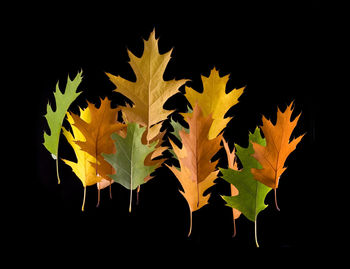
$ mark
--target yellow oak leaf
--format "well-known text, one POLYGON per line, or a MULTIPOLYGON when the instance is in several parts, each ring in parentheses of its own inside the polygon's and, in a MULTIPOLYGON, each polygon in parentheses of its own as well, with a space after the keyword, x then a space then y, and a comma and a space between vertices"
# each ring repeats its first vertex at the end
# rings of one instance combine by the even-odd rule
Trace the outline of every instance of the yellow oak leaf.
MULTIPOLYGON (((66 138, 68 142, 72 147, 75 153, 77 159, 77 163, 64 159, 62 159, 65 163, 71 167, 73 171, 83 184, 84 188, 84 196, 83 200, 82 211, 84 211, 85 200, 86 194, 86 187, 93 185, 101 181, 102 178, 96 174, 95 170, 97 159, 81 149, 79 145, 75 142, 84 142, 87 140, 82 133, 74 124, 74 120, 71 113, 67 112, 67 119, 71 126, 74 136, 68 131, 63 127, 63 133, 66 138)), ((89 108, 87 108, 84 110, 80 109, 80 116, 84 121, 89 122, 91 121, 91 116, 89 108)))
POLYGON ((187 99, 190 103, 193 108, 197 102, 202 109, 204 116, 211 114, 213 119, 213 122, 209 132, 209 139, 217 137, 220 132, 224 129, 232 117, 228 117, 224 118, 225 114, 230 108, 238 103, 238 99, 242 94, 245 87, 240 88, 232 90, 226 94, 226 85, 229 79, 229 75, 221 77, 219 75, 219 71, 213 68, 210 73, 209 77, 201 76, 202 81, 203 85, 203 92, 201 93, 187 86, 185 88, 186 92, 185 95, 187 99))

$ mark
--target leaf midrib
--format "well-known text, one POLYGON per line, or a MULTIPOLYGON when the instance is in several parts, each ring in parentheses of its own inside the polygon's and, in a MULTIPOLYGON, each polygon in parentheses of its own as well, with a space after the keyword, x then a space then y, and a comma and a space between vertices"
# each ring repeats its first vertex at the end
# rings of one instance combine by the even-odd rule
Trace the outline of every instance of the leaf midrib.
POLYGON ((119 147, 120 148, 116 150, 122 149, 121 150, 124 154, 125 158, 130 162, 130 171, 128 171, 122 166, 118 165, 118 169, 122 169, 124 171, 131 177, 131 168, 132 164, 130 158, 129 159, 128 155, 123 146, 121 146, 121 144, 119 140, 118 139, 114 141, 118 142, 117 143, 119 147))
MULTIPOLYGON (((272 143, 275 148, 275 149, 277 152, 277 160, 276 167, 273 166, 268 159, 268 158, 265 157, 265 153, 263 156, 264 158, 271 167, 275 173, 275 180, 277 176, 277 172, 279 165, 279 161, 280 149, 276 146, 276 142, 275 141, 274 136, 271 136, 272 139, 271 139, 273 143, 272 143)), ((283 125, 282 128, 282 133, 281 137, 285 136, 284 135, 285 129, 283 125)), ((281 141, 280 147, 281 149, 282 142, 282 138, 281 141)), ((272 125, 275 127, 276 127, 277 123, 276 121, 276 125, 272 125)))

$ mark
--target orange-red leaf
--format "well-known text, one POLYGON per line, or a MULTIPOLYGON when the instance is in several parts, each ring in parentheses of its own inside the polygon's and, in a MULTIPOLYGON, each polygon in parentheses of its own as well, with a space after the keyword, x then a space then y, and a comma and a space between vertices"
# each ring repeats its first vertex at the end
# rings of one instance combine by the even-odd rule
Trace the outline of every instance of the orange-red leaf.
POLYGON ((293 110, 292 106, 293 102, 282 113, 278 108, 277 116, 277 120, 275 125, 264 117, 262 119, 263 125, 260 127, 266 139, 266 147, 253 142, 253 147, 255 152, 252 156, 262 165, 263 169, 251 169, 255 179, 261 182, 267 186, 276 189, 278 186, 280 175, 285 171, 284 163, 291 152, 295 150, 296 146, 301 140, 304 134, 290 141, 290 137, 298 121, 301 114, 295 117, 294 121, 290 121, 293 110))

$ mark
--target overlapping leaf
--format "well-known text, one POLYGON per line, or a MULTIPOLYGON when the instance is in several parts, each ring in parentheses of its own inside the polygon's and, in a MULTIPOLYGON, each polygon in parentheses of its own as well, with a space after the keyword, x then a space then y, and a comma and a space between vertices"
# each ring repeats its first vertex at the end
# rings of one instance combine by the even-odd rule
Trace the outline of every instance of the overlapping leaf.
POLYGON ((242 164, 243 168, 238 171, 231 169, 220 169, 224 179, 235 186, 238 191, 238 195, 232 196, 222 196, 227 203, 227 205, 240 211, 247 218, 255 223, 255 238, 256 244, 258 247, 257 234, 257 216, 261 211, 267 207, 264 202, 266 195, 271 189, 255 179, 252 170, 261 167, 259 163, 252 155, 254 151, 252 143, 263 145, 265 144, 265 140, 261 137, 259 128, 256 128, 254 134, 249 134, 249 144, 248 148, 243 148, 235 144, 237 150, 237 154, 242 164))
MULTIPOLYGON (((236 158, 235 149, 234 149, 231 151, 229 147, 228 143, 223 137, 222 140, 227 157, 228 163, 228 168, 231 169, 238 171, 238 168, 236 158)), ((233 216, 234 227, 234 231, 233 238, 236 234, 236 228, 235 219, 239 218, 239 217, 241 214, 241 212, 235 208, 232 208, 233 216)), ((235 196, 239 193, 236 187, 232 184, 230 184, 231 196, 235 196)))
MULTIPOLYGON (((96 174, 96 165, 97 159, 85 151, 81 149, 77 142, 84 142, 87 140, 82 133, 74 124, 74 120, 71 113, 67 113, 67 119, 70 124, 73 134, 68 131, 63 127, 63 133, 66 138, 68 142, 72 147, 77 159, 77 163, 67 160, 63 159, 64 162, 71 167, 73 171, 83 184, 84 188, 84 194, 82 210, 84 211, 85 198, 86 192, 86 187, 93 185, 101 181, 102 178, 96 174)), ((88 123, 91 121, 91 116, 89 107, 84 110, 80 109, 80 115, 81 119, 88 123)))
POLYGON ((82 149, 98 160, 98 166, 96 162, 95 173, 99 175, 105 179, 110 180, 108 175, 113 173, 113 168, 109 163, 105 161, 101 154, 102 153, 110 154, 114 152, 114 144, 110 134, 118 132, 127 126, 117 121, 117 114, 120 109, 119 108, 111 109, 111 102, 106 98, 101 100, 100 106, 98 108, 92 103, 88 102, 88 109, 90 112, 90 122, 87 122, 77 115, 73 114, 71 115, 74 120, 74 124, 84 136, 86 140, 76 142, 82 149))
MULTIPOLYGON (((146 157, 143 163, 147 166, 155 166, 155 169, 159 168, 164 162, 167 158, 160 158, 165 150, 169 149, 168 148, 167 146, 161 146, 164 141, 164 136, 166 132, 167 131, 162 131, 164 132, 161 132, 149 141, 147 141, 147 132, 144 132, 142 136, 141 140, 144 145, 151 144, 155 143, 155 146, 154 151, 150 152, 146 157)), ((154 177, 150 175, 145 178, 145 183, 154 177)))
POLYGON ((301 140, 304 135, 302 135, 290 141, 290 137, 298 121, 301 114, 295 117, 294 121, 290 121, 293 110, 292 107, 293 103, 291 103, 284 112, 281 112, 278 107, 277 120, 275 125, 264 117, 262 119, 263 125, 260 127, 266 139, 266 147, 253 142, 253 145, 255 152, 253 156, 259 161, 262 166, 262 169, 254 169, 255 178, 266 185, 274 189, 278 187, 278 181, 281 175, 285 170, 284 163, 291 152, 295 150, 296 146, 301 140))
POLYGON ((261 128, 266 139, 266 147, 253 142, 254 153, 253 157, 258 160, 262 167, 261 169, 253 169, 254 178, 269 187, 275 189, 275 200, 276 208, 279 210, 277 203, 276 192, 280 177, 285 170, 284 163, 291 152, 295 150, 296 146, 301 140, 304 135, 302 135, 290 141, 290 137, 299 119, 300 115, 296 116, 294 120, 290 121, 293 110, 292 107, 293 101, 286 109, 283 113, 278 108, 277 116, 277 120, 275 125, 264 117, 262 120, 263 124, 261 128))
POLYGON ((115 133, 112 134, 111 138, 113 139, 116 149, 116 153, 110 154, 102 154, 106 161, 111 164, 116 171, 116 173, 108 176, 126 188, 130 190, 130 198, 129 211, 131 211, 132 199, 132 191, 136 189, 140 185, 145 183, 145 179, 156 169, 156 165, 150 165, 152 166, 145 165, 145 160, 148 154, 152 153, 154 150, 157 142, 154 142, 148 145, 143 144, 141 139, 146 127, 141 127, 135 123, 129 123, 127 127, 127 133, 125 138, 115 133))
POLYGON ((159 133, 162 123, 172 111, 163 108, 164 103, 172 96, 178 92, 180 87, 188 80, 177 80, 163 81, 163 75, 167 65, 171 57, 171 51, 163 54, 159 54, 158 45, 158 41, 155 37, 155 31, 153 31, 148 40, 144 40, 144 49, 142 57, 137 57, 128 50, 128 54, 130 58, 130 64, 136 76, 136 82, 129 81, 119 76, 115 76, 108 73, 107 74, 110 79, 116 86, 116 92, 120 92, 128 98, 134 103, 133 107, 123 107, 122 110, 127 122, 135 122, 147 128, 147 141, 151 140, 159 133))
POLYGON ((209 132, 209 139, 215 138, 226 126, 232 117, 228 117, 224 118, 226 113, 230 108, 238 103, 238 99, 241 95, 245 87, 239 89, 235 89, 226 94, 226 86, 229 78, 229 74, 220 78, 219 73, 215 68, 210 73, 209 77, 202 76, 203 90, 202 94, 196 91, 190 87, 185 87, 186 91, 185 95, 187 99, 190 103, 193 108, 197 102, 202 109, 204 116, 211 114, 213 121, 212 125, 209 132))
POLYGON ((180 191, 186 200, 189 206, 191 223, 189 236, 191 232, 192 222, 192 212, 197 210, 208 203, 210 195, 211 194, 203 195, 206 190, 213 185, 219 171, 216 169, 217 161, 212 162, 211 160, 221 147, 220 145, 221 135, 213 139, 208 139, 209 130, 213 120, 210 115, 204 117, 200 107, 197 104, 194 108, 193 113, 186 115, 185 119, 189 125, 189 133, 187 133, 183 130, 179 132, 182 143, 182 148, 177 147, 170 139, 171 144, 180 164, 180 171, 174 166, 168 166, 177 178, 181 184, 183 191, 180 191))
MULTIPOLYGON (((74 121, 74 125, 82 134, 85 138, 85 141, 76 141, 76 144, 84 151, 88 153, 96 159, 95 166, 95 174, 101 177, 101 184, 97 182, 98 192, 98 206, 100 201, 100 190, 110 185, 112 180, 107 176, 114 173, 113 167, 109 163, 105 161, 101 154, 102 152, 110 154, 114 152, 114 143, 110 136, 115 132, 120 132, 126 125, 116 121, 119 108, 113 109, 111 107, 111 102, 106 98, 100 100, 100 105, 98 108, 92 103, 88 102, 88 110, 90 114, 90 122, 87 122, 76 114, 71 114, 74 121)), ((111 189, 110 194, 111 196, 111 189)))

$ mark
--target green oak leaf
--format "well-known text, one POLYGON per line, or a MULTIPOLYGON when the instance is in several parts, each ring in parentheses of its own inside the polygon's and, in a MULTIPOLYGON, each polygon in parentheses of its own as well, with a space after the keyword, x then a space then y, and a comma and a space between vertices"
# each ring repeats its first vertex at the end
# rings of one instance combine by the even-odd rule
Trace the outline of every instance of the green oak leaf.
MULTIPOLYGON (((180 131, 183 130, 187 133, 189 133, 189 128, 187 128, 183 126, 177 121, 173 120, 173 118, 171 118, 170 121, 171 126, 173 127, 173 131, 169 132, 174 135, 180 143, 182 143, 181 138, 179 134, 180 131)), ((175 159, 177 159, 177 157, 173 150, 174 149, 168 149, 171 154, 172 154, 175 159)), ((189 107, 187 107, 187 113, 191 113, 192 111, 193 110, 189 107)))
POLYGON ((181 138, 179 134, 180 131, 184 128, 185 130, 188 134, 188 129, 185 128, 178 122, 173 120, 172 118, 170 121, 171 126, 173 127, 173 131, 169 133, 173 134, 181 143, 181 138))
MULTIPOLYGON (((181 138, 179 134, 180 131, 183 130, 187 133, 189 132, 189 129, 184 127, 178 122, 177 122, 172 119, 171 119, 170 123, 172 126, 174 130, 175 131, 169 132, 171 133, 177 138, 180 143, 182 143, 181 138)), ((172 148, 168 149, 171 154, 172 154, 173 158, 177 159, 177 157, 172 148)))
MULTIPOLYGON (((178 122, 173 120, 172 118, 170 121, 171 126, 173 127, 173 131, 169 132, 172 134, 177 138, 180 143, 182 143, 181 138, 179 133, 182 129, 183 130, 187 133, 189 133, 189 128, 187 128, 183 126, 178 122)), ((176 156, 175 154, 174 156, 176 156)))
POLYGON ((43 144, 47 150, 51 153, 52 157, 56 160, 56 167, 57 173, 58 183, 60 183, 58 172, 58 157, 57 159, 59 140, 63 121, 65 117, 67 111, 70 106, 73 102, 82 92, 77 92, 77 89, 80 84, 82 80, 82 71, 80 71, 73 80, 70 80, 69 76, 68 76, 64 94, 60 89, 57 81, 56 90, 54 94, 56 106, 56 110, 54 112, 49 102, 47 105, 47 112, 45 116, 50 130, 50 136, 44 130, 44 142, 43 144))
MULTIPOLYGON (((171 126, 173 127, 173 131, 171 132, 181 143, 181 138, 179 134, 179 133, 183 128, 186 133, 190 132, 189 131, 189 128, 186 128, 182 126, 179 122, 173 120, 173 118, 171 118, 170 121, 171 126)), ((187 107, 187 112, 185 113, 192 113, 193 111, 188 105, 187 107)), ((182 112, 181 114, 183 114, 182 112)))
POLYGON ((110 154, 101 153, 102 155, 107 162, 111 164, 116 171, 117 174, 109 175, 113 180, 130 190, 130 199, 129 212, 131 212, 132 191, 145 182, 144 179, 155 170, 156 166, 145 166, 144 161, 147 155, 155 150, 157 141, 147 145, 142 144, 141 139, 146 127, 142 127, 135 123, 129 123, 127 127, 127 133, 125 138, 115 133, 111 135, 116 148, 116 153, 110 154))
POLYGON ((249 135, 249 144, 248 148, 243 148, 235 144, 236 149, 236 153, 242 164, 243 168, 238 171, 231 169, 224 169, 220 168, 224 179, 235 186, 239 192, 237 196, 221 196, 226 201, 227 205, 242 212, 243 215, 255 223, 255 239, 257 247, 259 247, 257 239, 257 215, 268 206, 264 202, 267 193, 271 190, 271 188, 254 179, 251 169, 254 168, 260 169, 261 167, 260 163, 253 157, 254 151, 252 144, 254 142, 264 146, 266 144, 265 139, 261 137, 260 129, 257 127, 254 133, 249 135))

